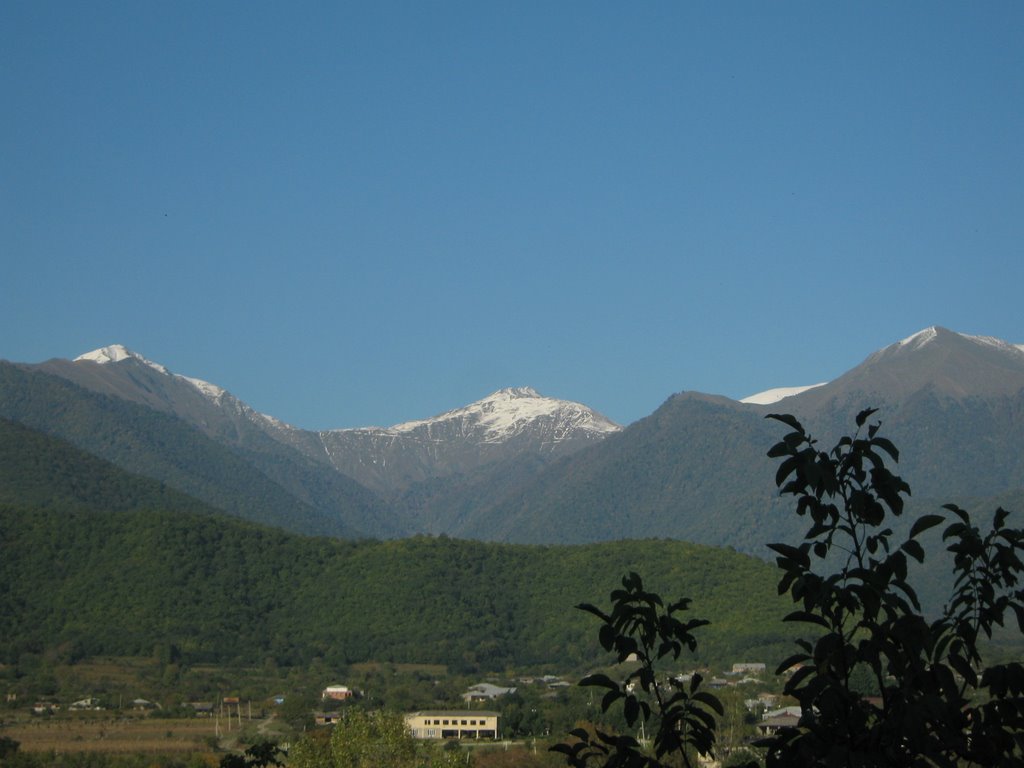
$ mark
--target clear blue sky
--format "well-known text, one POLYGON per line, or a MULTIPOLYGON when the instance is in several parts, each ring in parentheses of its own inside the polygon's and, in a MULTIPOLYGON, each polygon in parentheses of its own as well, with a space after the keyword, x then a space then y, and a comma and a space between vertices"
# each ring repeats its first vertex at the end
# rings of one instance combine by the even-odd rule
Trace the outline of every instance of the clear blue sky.
POLYGON ((646 416, 677 390, 697 390, 740 397, 775 386, 809 384, 835 377, 875 350, 930 325, 1024 342, 1024 2, 777 3, 748 2, 205 2, 4 0, 0 10, 0 358, 33 363, 120 342, 177 372, 218 383, 263 412, 311 428, 384 425, 435 414, 509 386, 529 385, 548 395, 581 401, 624 423, 646 416))

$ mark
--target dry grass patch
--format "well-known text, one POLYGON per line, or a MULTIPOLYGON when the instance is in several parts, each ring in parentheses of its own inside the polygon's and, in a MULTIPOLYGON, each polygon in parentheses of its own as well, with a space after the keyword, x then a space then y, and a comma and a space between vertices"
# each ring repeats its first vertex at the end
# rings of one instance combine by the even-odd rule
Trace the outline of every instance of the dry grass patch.
POLYGON ((35 752, 41 751, 72 752, 137 753, 153 754, 211 752, 211 737, 215 737, 215 724, 212 720, 191 719, 120 718, 51 718, 25 721, 7 725, 0 730, 0 734, 20 742, 20 750, 35 752))

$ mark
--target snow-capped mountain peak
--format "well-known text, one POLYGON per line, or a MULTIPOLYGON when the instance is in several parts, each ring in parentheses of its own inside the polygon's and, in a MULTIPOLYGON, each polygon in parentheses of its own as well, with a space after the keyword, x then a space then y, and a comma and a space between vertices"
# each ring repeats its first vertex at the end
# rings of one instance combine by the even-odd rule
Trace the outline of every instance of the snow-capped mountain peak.
POLYGON ((149 360, 139 353, 135 352, 120 344, 114 344, 85 353, 75 358, 73 362, 88 361, 100 364, 105 364, 121 362, 125 360, 133 359, 154 369, 163 374, 170 375, 168 369, 162 365, 149 360))
POLYGON ((426 419, 404 422, 388 428, 371 427, 329 430, 318 433, 322 449, 336 469, 375 490, 390 492, 422 480, 470 472, 492 462, 529 454, 539 458, 564 456, 621 430, 620 426, 582 404, 543 396, 530 387, 514 387, 499 390, 476 402, 426 419))
POLYGON ((981 347, 991 349, 1018 359, 1024 350, 1024 345, 1010 343, 1006 341, 992 336, 974 335, 952 331, 939 326, 930 326, 896 343, 882 349, 872 355, 870 359, 886 357, 921 350, 943 341, 966 341, 981 347))
MULTIPOLYGON (((1001 359, 1012 368, 1018 369, 1024 361, 1024 345, 1011 343, 991 336, 972 335, 949 330, 940 326, 930 326, 872 353, 861 365, 903 361, 910 366, 919 353, 929 354, 933 351, 943 357, 948 356, 953 348, 972 354, 998 353, 994 359, 1001 359)), ((771 389, 743 398, 740 402, 749 404, 768 405, 809 390, 824 386, 828 382, 809 386, 785 387, 771 389)), ((908 373, 896 377, 905 381, 908 373)), ((960 367, 971 367, 965 363, 960 367)))
POLYGON ((581 404, 542 396, 531 387, 513 387, 499 390, 484 398, 469 405, 443 413, 432 418, 407 422, 393 426, 389 431, 396 433, 407 433, 447 422, 464 421, 483 431, 488 441, 500 441, 523 430, 540 419, 555 419, 571 423, 574 428, 598 434, 604 434, 619 431, 618 425, 581 404))
MULTIPOLYGON (((171 372, 166 366, 152 361, 140 354, 120 344, 114 344, 82 354, 75 358, 73 362, 90 362, 102 365, 114 364, 132 360, 144 365, 163 375, 168 376, 180 381, 186 382, 211 401, 219 402, 226 396, 231 397, 229 393, 223 388, 204 380, 171 372)), ((264 418, 273 419, 262 414, 256 414, 264 418)))
POLYGON ((900 348, 906 348, 911 350, 918 349, 924 346, 938 338, 940 330, 937 326, 931 326, 897 342, 896 346, 900 348))

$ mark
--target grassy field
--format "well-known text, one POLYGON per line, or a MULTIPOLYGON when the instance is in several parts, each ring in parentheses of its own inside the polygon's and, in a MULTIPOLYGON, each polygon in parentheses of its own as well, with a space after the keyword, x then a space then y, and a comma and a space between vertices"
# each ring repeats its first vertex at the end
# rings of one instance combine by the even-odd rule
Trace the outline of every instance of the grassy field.
MULTIPOLYGON (((218 743, 215 720, 209 719, 163 719, 139 717, 110 716, 105 713, 87 713, 94 716, 74 716, 24 719, 5 723, 0 728, 0 736, 6 736, 20 742, 20 750, 30 752, 99 752, 113 754, 137 753, 158 754, 210 753, 211 763, 216 763, 213 747, 218 743)), ((231 737, 222 731, 222 736, 231 737)))

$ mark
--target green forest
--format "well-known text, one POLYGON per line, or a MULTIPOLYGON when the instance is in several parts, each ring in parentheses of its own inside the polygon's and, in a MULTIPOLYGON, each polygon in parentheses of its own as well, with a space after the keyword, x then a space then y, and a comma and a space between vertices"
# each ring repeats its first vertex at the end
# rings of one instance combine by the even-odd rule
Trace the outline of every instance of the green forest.
POLYGON ((334 666, 366 661, 446 665, 454 671, 499 671, 512 668, 582 669, 604 658, 587 618, 571 606, 606 596, 626 571, 639 570, 663 593, 694 598, 694 614, 710 620, 697 661, 774 660, 786 651, 791 634, 780 621, 787 605, 776 593, 774 568, 761 560, 726 550, 667 540, 628 541, 581 546, 517 546, 428 537, 381 541, 304 537, 225 516, 152 480, 130 475, 59 440, 2 420, 0 430, 0 572, 0 612, 7 624, 0 642, 0 663, 11 664, 58 647, 69 660, 102 655, 151 655, 155 647, 168 647, 184 663, 305 665, 316 659, 334 666))

